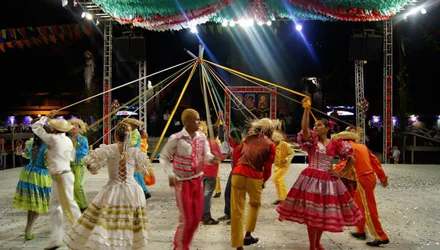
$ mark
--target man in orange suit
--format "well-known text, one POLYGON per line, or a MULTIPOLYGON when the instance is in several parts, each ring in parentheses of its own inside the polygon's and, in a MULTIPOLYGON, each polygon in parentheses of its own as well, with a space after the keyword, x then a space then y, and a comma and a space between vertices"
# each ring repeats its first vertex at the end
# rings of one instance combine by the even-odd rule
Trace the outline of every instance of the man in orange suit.
MULTIPOLYGON (((382 168, 381 164, 377 157, 371 153, 369 149, 364 145, 359 143, 359 133, 345 131, 332 136, 332 139, 341 139, 347 141, 354 150, 355 151, 354 156, 356 160, 354 167, 357 179, 357 185, 354 199, 361 211, 364 218, 356 224, 356 232, 351 233, 353 237, 364 240, 366 239, 365 228, 366 224, 370 233, 374 238, 374 241, 365 243, 370 246, 378 246, 389 243, 388 237, 383 230, 378 217, 378 213, 375 199, 374 190, 376 183, 376 174, 384 188, 388 186, 388 179, 382 168)), ((341 164, 346 164, 342 162, 341 164)))

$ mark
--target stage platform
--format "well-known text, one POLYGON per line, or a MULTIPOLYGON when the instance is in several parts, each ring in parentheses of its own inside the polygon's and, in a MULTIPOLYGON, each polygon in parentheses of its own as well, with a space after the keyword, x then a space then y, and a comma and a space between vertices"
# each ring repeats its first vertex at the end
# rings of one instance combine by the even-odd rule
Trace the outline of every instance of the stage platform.
MULTIPOLYGON (((376 197, 380 216, 383 228, 389 236, 391 243, 380 248, 393 250, 440 249, 440 165, 384 165, 384 169, 389 176, 390 186, 385 189, 378 185, 376 192, 376 197)), ((26 213, 11 207, 18 178, 22 167, 0 171, 0 222, 0 250, 13 249, 43 249, 49 242, 48 215, 42 215, 37 222, 34 232, 37 238, 30 241, 24 241, 24 229, 26 221, 26 213)), ((276 194, 272 180, 269 180, 263 192, 263 202, 256 230, 253 235, 260 238, 260 242, 253 246, 245 246, 247 250, 273 249, 308 250, 308 244, 307 231, 304 225, 288 222, 279 222, 275 208, 271 203, 275 200, 276 194)), ((149 244, 147 249, 157 249, 168 250, 172 249, 172 241, 177 223, 178 216, 173 190, 169 188, 166 176, 158 164, 152 164, 157 177, 157 184, 150 187, 152 198, 147 201, 149 216, 148 228, 149 232, 149 244)), ((230 227, 223 222, 217 225, 205 226, 201 224, 195 235, 191 249, 218 250, 232 249, 230 245, 230 227)), ((354 239, 348 234, 352 228, 347 228, 343 233, 323 233, 322 242, 325 249, 342 249, 371 250, 376 248, 366 246, 365 241, 354 239)), ((107 170, 103 169, 98 175, 86 174, 85 188, 89 198, 93 199, 101 188, 107 181, 107 170)), ((286 179, 288 189, 293 184, 301 170, 305 168, 305 164, 292 164, 286 179)), ((222 193, 222 197, 212 200, 212 216, 217 218, 223 215, 224 198, 222 193)), ((228 162, 221 165, 220 177, 223 190, 225 186, 230 168, 228 162)), ((367 240, 373 240, 369 234, 367 240)), ((68 249, 65 245, 60 249, 68 249)))

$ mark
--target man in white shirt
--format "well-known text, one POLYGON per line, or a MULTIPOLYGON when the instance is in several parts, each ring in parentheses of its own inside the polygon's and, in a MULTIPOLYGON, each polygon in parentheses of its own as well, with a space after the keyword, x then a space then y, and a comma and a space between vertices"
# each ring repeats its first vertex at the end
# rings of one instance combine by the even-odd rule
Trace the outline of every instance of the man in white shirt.
POLYGON ((31 126, 33 132, 47 144, 47 157, 49 173, 51 174, 53 179, 51 196, 49 208, 50 209, 51 241, 49 245, 45 250, 53 250, 61 247, 64 234, 63 225, 63 210, 66 215, 70 223, 74 224, 81 214, 78 206, 74 198, 73 190, 74 186, 74 177, 70 167, 70 163, 75 160, 75 151, 71 139, 64 134, 74 128, 64 119, 52 119, 57 111, 52 111, 47 117, 43 117, 31 126), (52 133, 47 133, 44 127, 47 121, 52 130, 52 133))
POLYGON ((179 210, 179 223, 174 238, 174 249, 179 250, 189 250, 189 246, 196 230, 201 221, 204 207, 204 197, 202 181, 203 173, 202 169, 203 163, 216 164, 220 161, 212 154, 206 137, 203 133, 199 131, 200 121, 199 113, 193 109, 185 109, 182 114, 182 122, 184 126, 183 130, 170 136, 167 143, 164 146, 160 154, 159 160, 169 178, 169 185, 175 187, 175 193, 177 206, 179 210))

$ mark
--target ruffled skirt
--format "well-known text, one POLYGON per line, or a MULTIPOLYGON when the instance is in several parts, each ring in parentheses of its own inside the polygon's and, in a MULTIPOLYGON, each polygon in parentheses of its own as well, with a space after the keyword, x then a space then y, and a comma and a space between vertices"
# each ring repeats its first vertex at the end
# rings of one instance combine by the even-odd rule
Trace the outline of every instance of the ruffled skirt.
POLYGON ((331 177, 327 171, 318 170, 308 167, 302 171, 300 175, 289 192, 285 200, 280 203, 276 209, 279 214, 279 221, 287 220, 318 228, 324 231, 335 232, 342 232, 345 226, 354 226, 362 217, 361 213, 345 186, 339 178, 331 177))
POLYGON ((147 249, 147 217, 145 196, 141 187, 135 184, 126 184, 106 185, 98 194, 75 224, 74 224, 64 240, 67 246, 71 249, 76 249, 80 250, 87 249, 94 249, 98 250, 109 249, 127 250, 128 249, 147 249))
POLYGON ((14 197, 13 204, 14 207, 24 211, 33 211, 39 213, 47 213, 49 210, 49 204, 52 182, 52 177, 50 176, 47 168, 41 168, 36 166, 32 164, 25 166, 21 172, 14 197))

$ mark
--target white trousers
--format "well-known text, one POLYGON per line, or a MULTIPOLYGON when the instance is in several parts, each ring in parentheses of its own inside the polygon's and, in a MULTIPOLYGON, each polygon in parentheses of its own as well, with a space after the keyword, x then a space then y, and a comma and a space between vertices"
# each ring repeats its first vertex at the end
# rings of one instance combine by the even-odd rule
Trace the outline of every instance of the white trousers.
POLYGON ((74 198, 73 190, 74 186, 74 176, 72 172, 68 172, 63 174, 57 175, 53 175, 52 189, 49 208, 50 210, 50 220, 51 226, 50 247, 57 246, 61 246, 64 234, 63 226, 64 224, 63 211, 72 226, 78 220, 81 215, 80 210, 74 198))

